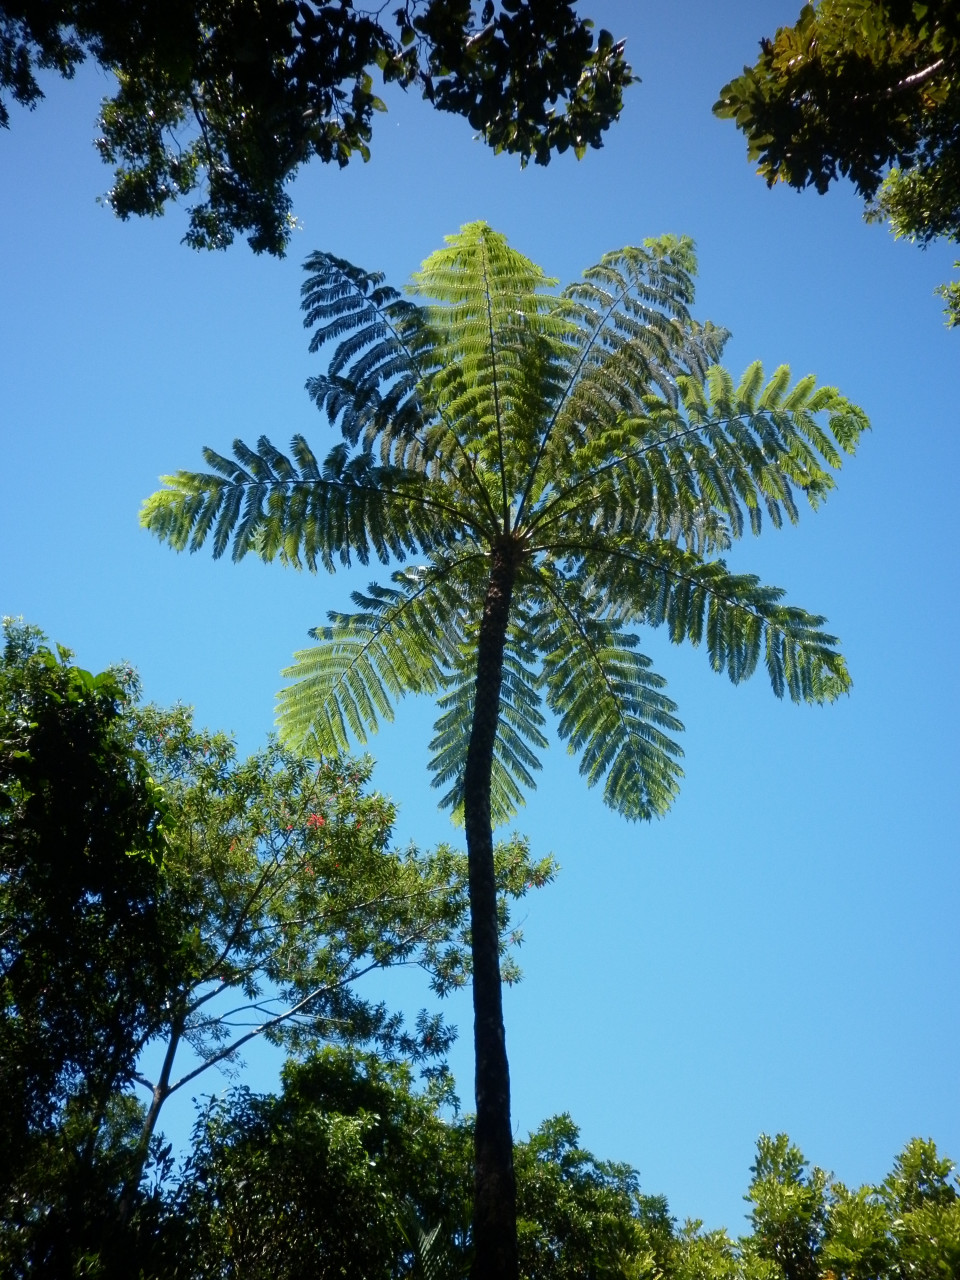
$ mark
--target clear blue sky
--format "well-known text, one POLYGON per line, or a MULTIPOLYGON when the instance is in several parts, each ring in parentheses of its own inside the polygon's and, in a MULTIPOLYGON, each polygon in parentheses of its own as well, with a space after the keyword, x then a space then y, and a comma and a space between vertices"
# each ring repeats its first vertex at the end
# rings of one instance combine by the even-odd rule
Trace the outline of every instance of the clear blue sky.
MULTIPOLYGON (((527 901, 523 984, 506 999, 517 1132, 568 1109, 595 1153, 637 1165, 647 1191, 667 1194, 673 1212, 737 1230, 757 1134, 786 1129, 812 1159, 850 1184, 882 1177, 907 1138, 924 1135, 960 1159, 960 998, 956 452, 960 333, 947 333, 932 288, 950 272, 945 247, 922 252, 863 222, 853 193, 769 192, 747 163, 741 136, 709 113, 720 86, 753 57, 759 37, 797 16, 798 0, 743 3, 591 1, 583 9, 623 38, 640 77, 604 150, 521 172, 513 160, 490 155, 461 120, 439 117, 414 99, 398 99, 377 123, 371 163, 340 172, 311 166, 293 189, 303 227, 287 260, 256 259, 242 242, 225 254, 198 256, 180 245, 182 216, 122 225, 94 201, 110 182, 91 145, 104 80, 89 70, 71 84, 51 82, 47 100, 0 137, 0 433, 0 611, 26 616, 95 670, 122 658, 139 667, 149 699, 194 703, 202 723, 234 731, 243 750, 255 750, 271 728, 279 672, 311 628, 372 575, 313 579, 274 567, 176 556, 137 528, 137 509, 165 471, 199 466, 201 445, 305 433, 321 447, 333 438, 302 390, 318 362, 308 354, 298 308, 303 258, 318 247, 384 272, 398 285, 462 222, 483 218, 565 283, 608 250, 667 230, 694 236, 701 256, 697 312, 734 330, 724 361, 737 373, 755 357, 834 383, 866 409, 874 426, 823 510, 738 547, 732 563, 786 589, 791 602, 825 614, 842 640, 855 682, 851 697, 826 710, 779 704, 760 676, 738 689, 710 672, 705 655, 651 637, 649 647, 685 722, 686 783, 672 814, 653 826, 629 826, 607 812, 557 745, 517 826, 563 865, 558 883, 527 901)), ((427 781, 431 707, 408 704, 372 745, 378 786, 401 803, 399 836, 425 845, 452 837, 427 781)), ((469 1008, 464 1000, 448 1010, 463 1034, 455 1062, 465 1100, 470 1097, 469 1008)), ((414 1009, 421 998, 418 978, 407 975, 395 988, 414 1009)))

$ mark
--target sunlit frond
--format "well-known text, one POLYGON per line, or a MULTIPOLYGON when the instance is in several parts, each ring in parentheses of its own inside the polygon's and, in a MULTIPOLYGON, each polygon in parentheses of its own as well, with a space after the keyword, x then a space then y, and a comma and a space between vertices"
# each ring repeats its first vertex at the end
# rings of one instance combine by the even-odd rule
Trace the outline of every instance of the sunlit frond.
POLYGON ((456 540, 470 523, 470 513, 461 511, 443 485, 426 483, 422 476, 394 467, 378 466, 368 452, 352 455, 344 444, 331 449, 321 468, 303 436, 296 436, 291 445, 292 461, 262 436, 255 451, 235 440, 233 460, 206 448, 204 455, 213 472, 180 472, 164 478, 168 487, 155 493, 143 506, 140 522, 177 550, 197 551, 210 537, 215 559, 231 547, 234 561, 251 552, 268 561, 276 558, 294 567, 333 569, 335 560, 348 565, 353 555, 363 564, 374 554, 383 563, 456 540))
POLYGON ((804 496, 814 507, 831 490, 844 453, 853 452, 861 432, 869 426, 862 412, 831 387, 818 387, 807 377, 790 386, 790 370, 783 365, 764 386, 762 365, 751 364, 737 387, 728 372, 715 364, 701 377, 687 374, 677 379, 678 399, 647 395, 642 414, 622 418, 601 436, 588 439, 569 453, 568 482, 530 515, 530 522, 546 543, 554 530, 588 526, 592 532, 621 534, 632 527, 638 536, 682 542, 691 550, 723 549, 728 533, 740 537, 747 522, 758 533, 764 509, 775 524, 797 519, 797 497, 804 496))

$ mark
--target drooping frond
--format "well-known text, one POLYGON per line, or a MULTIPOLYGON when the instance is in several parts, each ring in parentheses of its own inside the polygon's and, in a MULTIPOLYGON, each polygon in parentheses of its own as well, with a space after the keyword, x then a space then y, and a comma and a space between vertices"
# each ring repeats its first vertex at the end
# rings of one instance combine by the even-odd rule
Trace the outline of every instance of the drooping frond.
POLYGON ((651 670, 649 659, 637 651, 638 637, 624 632, 619 621, 597 615, 582 579, 568 577, 544 567, 539 574, 542 608, 536 620, 536 644, 542 655, 547 704, 559 716, 558 733, 580 757, 580 771, 591 787, 604 780, 604 803, 630 819, 648 819, 666 812, 678 790, 682 770, 677 761, 683 752, 670 735, 683 730, 673 713, 677 706, 662 692, 666 681, 651 670))
POLYGON ((325 374, 308 380, 306 389, 317 406, 353 445, 363 438, 369 448, 380 434, 411 436, 424 424, 418 388, 424 372, 417 354, 430 344, 424 333, 421 310, 383 282, 382 274, 368 273, 331 254, 319 252, 308 257, 305 267, 311 273, 301 289, 305 328, 314 328, 309 350, 314 353, 327 343, 337 343, 325 374))
POLYGON ((277 716, 282 738, 300 747, 308 740, 320 754, 342 753, 350 748, 350 735, 362 744, 377 730, 381 719, 393 719, 393 701, 407 693, 438 693, 463 646, 462 595, 456 573, 463 565, 454 555, 436 555, 428 567, 393 574, 391 588, 372 583, 367 592, 351 595, 357 612, 328 614, 331 625, 310 632, 319 644, 296 653, 294 664, 282 673, 294 682, 277 694, 277 716))
POLYGON ((594 591, 624 616, 655 626, 666 626, 673 642, 705 643, 712 668, 738 682, 752 675, 762 656, 776 696, 787 694, 796 702, 827 703, 850 689, 851 681, 835 637, 823 631, 824 618, 781 603, 783 590, 761 584, 756 576, 732 574, 722 560, 709 562, 668 542, 652 542, 636 546, 624 541, 620 546, 602 545, 584 553, 582 564, 594 591))
POLYGON ((320 466, 302 435, 293 438, 290 459, 262 436, 255 451, 235 440, 233 460, 205 448, 204 455, 213 472, 181 472, 163 478, 168 487, 150 496, 141 510, 141 523, 177 550, 197 551, 210 537, 215 559, 231 547, 234 561, 251 552, 268 561, 279 558, 283 563, 316 571, 318 562, 331 571, 335 558, 348 565, 353 555, 366 564, 372 551, 382 563, 457 540, 469 523, 469 513, 459 510, 447 489, 400 468, 377 465, 367 451, 351 457, 345 444, 334 447, 320 466))
MULTIPOLYGON (((522 788, 535 789, 534 772, 542 768, 537 753, 547 748, 537 675, 538 656, 532 646, 532 636, 521 617, 509 629, 504 657, 500 709, 491 776, 491 813, 494 826, 508 822, 523 802, 522 788)), ((448 787, 439 804, 452 810, 456 820, 462 819, 463 795, 463 773, 473 720, 477 657, 476 637, 468 637, 446 679, 444 695, 438 701, 441 712, 430 748, 433 753, 430 763, 433 787, 448 787)))

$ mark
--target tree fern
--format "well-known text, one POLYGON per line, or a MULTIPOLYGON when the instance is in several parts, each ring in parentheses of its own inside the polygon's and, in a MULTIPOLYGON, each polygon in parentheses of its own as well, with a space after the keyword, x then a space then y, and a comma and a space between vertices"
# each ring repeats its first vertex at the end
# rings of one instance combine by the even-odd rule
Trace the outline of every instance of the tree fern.
POLYGON ((375 275, 325 253, 311 256, 302 302, 313 350, 327 359, 307 392, 341 437, 321 463, 300 435, 286 454, 264 437, 252 448, 236 440, 231 458, 207 450, 207 472, 177 472, 144 506, 142 522, 175 548, 261 557, 312 571, 371 558, 414 565, 354 596, 352 612, 332 613, 291 667, 278 706, 282 733, 316 752, 336 752, 376 731, 405 693, 429 694, 440 706, 430 765, 443 802, 464 819, 470 863, 477 1081, 476 1277, 516 1275, 508 1085, 500 998, 491 826, 510 818, 539 770, 548 708, 589 785, 602 786, 605 802, 628 818, 651 818, 669 808, 681 776, 676 708, 641 647, 644 627, 663 628, 672 641, 702 647, 712 668, 739 683, 763 665, 776 696, 825 703, 850 687, 849 675, 824 619, 786 603, 780 589, 731 571, 719 556, 747 532, 798 520, 802 503, 815 507, 831 493, 834 473, 867 426, 863 413, 836 390, 778 367, 769 378, 756 362, 737 380, 719 362, 727 331, 693 319, 695 256, 690 240, 666 236, 608 254, 565 291, 482 222, 466 226, 425 262, 406 299, 375 275))

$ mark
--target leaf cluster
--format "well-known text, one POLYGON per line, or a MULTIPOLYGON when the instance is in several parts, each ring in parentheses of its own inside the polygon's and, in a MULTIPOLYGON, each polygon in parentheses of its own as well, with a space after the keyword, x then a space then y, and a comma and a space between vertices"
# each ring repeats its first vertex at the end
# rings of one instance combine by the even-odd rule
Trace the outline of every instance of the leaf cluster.
MULTIPOLYGON (((374 76, 419 91, 435 108, 464 116, 494 149, 546 164, 553 153, 601 146, 603 132, 619 116, 623 91, 633 80, 621 43, 576 14, 572 0, 504 0, 476 5, 455 0, 406 0, 394 11, 356 7, 348 0, 325 3, 297 0, 262 5, 249 0, 142 0, 132 7, 113 0, 75 0, 55 7, 37 0, 5 0, 0 7, 0 94, 31 107, 43 96, 36 72, 51 69, 69 78, 88 55, 116 77, 118 90, 103 103, 97 147, 117 173, 106 201, 120 217, 161 214, 170 200, 203 193, 191 209, 186 242, 196 248, 223 248, 244 233, 255 251, 283 255, 294 223, 287 182, 311 158, 343 167, 354 157, 369 159, 374 114, 386 110, 374 87, 374 76)), ((9 108, 0 96, 0 126, 9 124, 9 108)))
POLYGON ((0 668, 0 1076, 6 1101, 0 1133, 3 1179, 13 1176, 31 1144, 80 1096, 100 1101, 131 1079, 138 1040, 150 1023, 149 1009, 170 980, 162 909, 165 800, 129 730, 132 684, 121 672, 88 673, 73 664, 68 650, 51 651, 38 630, 6 618, 0 668))
MULTIPOLYGON (((749 157, 770 186, 779 180, 799 189, 812 185, 822 194, 837 177, 849 177, 867 204, 867 216, 888 218, 895 233, 925 244, 937 237, 960 239, 960 15, 951 0, 825 0, 804 6, 796 23, 763 40, 758 61, 724 86, 714 110, 719 117, 732 119, 747 138, 749 157)), ((950 307, 951 324, 960 320, 960 310, 950 307)), ((952 286, 940 290, 950 301, 952 286)))

